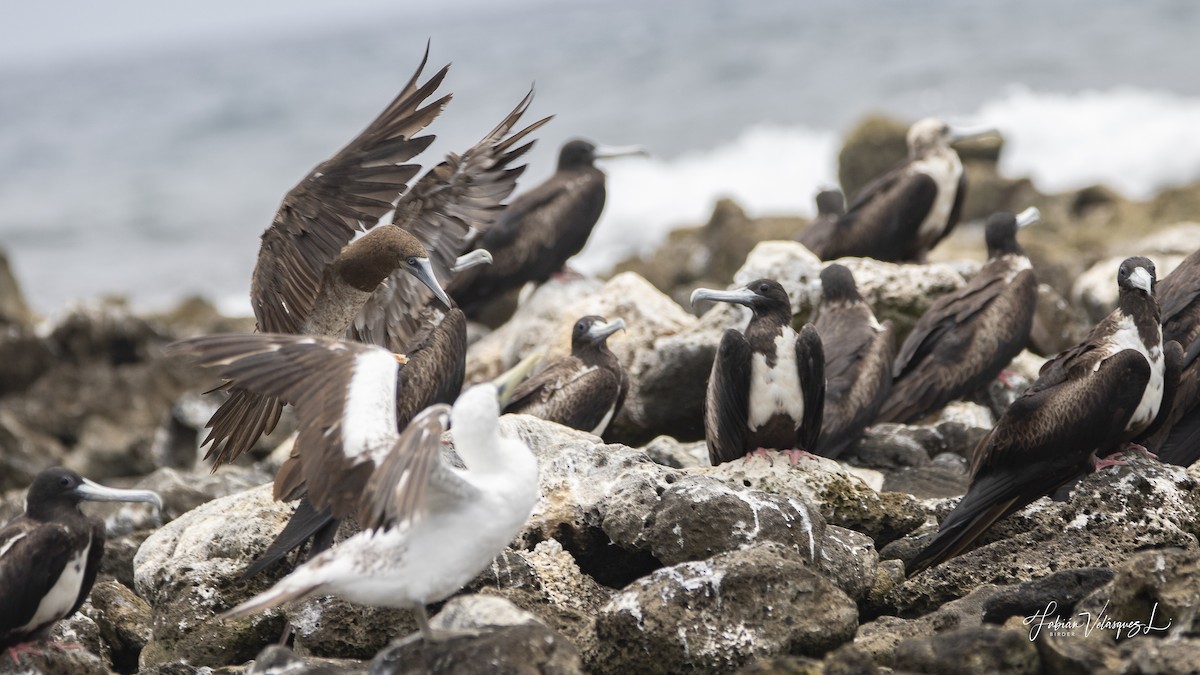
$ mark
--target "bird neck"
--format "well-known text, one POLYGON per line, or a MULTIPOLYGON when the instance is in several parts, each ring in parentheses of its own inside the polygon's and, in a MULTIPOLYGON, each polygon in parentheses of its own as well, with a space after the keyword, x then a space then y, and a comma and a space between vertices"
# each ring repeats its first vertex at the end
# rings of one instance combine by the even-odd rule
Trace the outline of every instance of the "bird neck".
POLYGON ((51 501, 26 504, 25 517, 41 522, 64 521, 79 518, 86 518, 78 504, 60 501, 51 501))
POLYGON ((1119 295, 1118 306, 1121 312, 1127 316, 1131 317, 1144 343, 1150 345, 1161 343, 1160 308, 1154 298, 1137 289, 1129 289, 1121 288, 1119 295))

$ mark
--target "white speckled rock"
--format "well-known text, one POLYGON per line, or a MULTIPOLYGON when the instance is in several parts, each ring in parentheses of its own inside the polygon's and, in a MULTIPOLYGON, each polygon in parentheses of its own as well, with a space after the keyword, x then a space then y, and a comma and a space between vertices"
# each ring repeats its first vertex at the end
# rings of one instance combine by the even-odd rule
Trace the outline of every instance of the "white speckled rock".
POLYGON ((875 315, 881 321, 889 319, 896 324, 899 338, 903 337, 938 297, 964 286, 969 278, 978 272, 980 264, 972 261, 934 262, 922 265, 887 263, 868 258, 845 258, 835 261, 851 270, 860 294, 872 307, 875 315))

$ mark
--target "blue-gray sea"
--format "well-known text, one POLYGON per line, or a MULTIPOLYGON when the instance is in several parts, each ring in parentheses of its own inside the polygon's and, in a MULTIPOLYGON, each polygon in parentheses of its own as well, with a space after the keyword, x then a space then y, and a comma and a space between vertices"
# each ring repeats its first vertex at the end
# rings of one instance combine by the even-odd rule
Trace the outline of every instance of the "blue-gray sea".
POLYGON ((447 151, 465 149, 488 130, 535 84, 537 94, 528 119, 554 114, 531 157, 524 187, 549 175, 559 144, 572 137, 649 147, 654 157, 611 162, 607 211, 577 265, 599 273, 624 256, 651 248, 673 227, 702 222, 718 196, 733 195, 752 213, 811 213, 814 191, 834 182, 839 139, 862 115, 879 110, 908 120, 927 115, 998 126, 1006 136, 1005 173, 1030 176, 1047 192, 1103 182, 1135 198, 1200 178, 1200 3, 1151 0, 1090 0, 978 2, 959 0, 650 0, 471 2, 416 8, 413 3, 347 2, 343 14, 327 7, 305 19, 288 2, 258 4, 212 3, 212 15, 133 0, 106 4, 72 0, 9 13, 0 47, 0 247, 8 251, 29 301, 43 314, 104 294, 126 294, 138 308, 163 308, 189 294, 207 295, 228 311, 243 313, 259 237, 287 189, 364 127, 406 81, 431 39, 430 73, 448 61, 454 63, 443 88, 455 98, 429 129, 439 140, 422 159, 429 166, 447 151))

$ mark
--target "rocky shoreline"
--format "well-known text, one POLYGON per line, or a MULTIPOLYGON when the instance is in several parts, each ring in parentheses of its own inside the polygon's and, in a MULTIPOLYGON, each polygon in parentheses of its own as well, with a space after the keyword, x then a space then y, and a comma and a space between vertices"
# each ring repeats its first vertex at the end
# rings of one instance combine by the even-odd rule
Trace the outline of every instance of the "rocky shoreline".
MULTIPOLYGON (((784 284, 799 322, 813 314, 821 262, 793 239, 805 222, 797 218, 749 219, 734 202, 721 201, 706 226, 676 231, 654 256, 621 264, 611 278, 552 280, 525 299, 512 317, 494 330, 481 327, 468 355, 467 381, 491 378, 539 344, 565 351, 571 320, 589 313, 624 319, 629 328, 610 342, 632 380, 625 406, 603 439, 526 416, 506 416, 501 424, 527 442, 539 458, 542 498, 519 538, 461 593, 433 609, 439 627, 477 631, 439 644, 400 640, 416 628, 407 612, 359 607, 324 597, 228 623, 213 617, 281 578, 283 568, 242 584, 236 577, 284 525, 294 505, 272 502, 267 483, 288 451, 289 418, 240 462, 211 474, 196 448, 219 395, 202 395, 216 379, 162 352, 171 341, 195 335, 252 330, 253 320, 224 317, 200 299, 158 316, 139 315, 118 301, 96 303, 49 322, 36 320, 2 259, 0 271, 0 521, 21 512, 25 488, 40 469, 60 463, 102 483, 158 490, 166 504, 160 514, 143 505, 84 507, 105 517, 110 537, 100 578, 82 611, 56 628, 56 637, 85 647, 0 664, 0 672, 84 673, 317 672, 645 672, 1173 673, 1194 671, 1200 639, 1200 465, 1185 470, 1143 458, 1090 475, 1056 500, 1042 498, 988 532, 978 548, 908 580, 903 567, 964 491, 971 451, 1007 404, 1034 378, 1045 357, 1074 342, 1115 302, 1115 257, 1134 252, 1155 258, 1161 278, 1200 240, 1200 183, 1165 191, 1149 202, 1131 202, 1100 187, 1059 195, 1041 195, 1029 181, 1003 178, 994 169, 1000 148, 983 146, 962 151, 972 181, 963 220, 1034 205, 1047 225, 1021 236, 1042 283, 1034 339, 1005 380, 919 424, 878 424, 839 461, 755 459, 708 467, 701 422, 705 378, 722 331, 745 323, 743 309, 723 305, 696 317, 685 300, 695 286, 721 287, 768 275, 784 284), (292 648, 274 646, 287 621, 297 629, 292 648)), ((906 332, 934 298, 966 283, 984 255, 979 228, 962 225, 925 266, 846 260, 874 311, 906 332)), ((841 159, 848 187, 886 156, 899 123, 873 118, 849 136, 841 159)))

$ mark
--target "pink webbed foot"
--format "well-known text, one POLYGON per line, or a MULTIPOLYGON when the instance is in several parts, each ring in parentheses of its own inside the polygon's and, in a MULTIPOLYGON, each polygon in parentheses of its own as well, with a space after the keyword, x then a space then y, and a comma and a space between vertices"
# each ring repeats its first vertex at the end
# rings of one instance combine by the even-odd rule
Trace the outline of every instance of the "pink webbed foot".
POLYGON ((1004 368, 997 376, 997 379, 1006 387, 1010 389, 1016 388, 1020 383, 1020 376, 1013 371, 1004 368))
POLYGON ((581 273, 565 265, 564 264, 563 268, 556 272, 550 278, 555 281, 562 282, 573 281, 583 279, 584 277, 581 273))
POLYGON ((765 459, 773 466, 774 462, 774 455, 766 449, 761 447, 759 447, 743 456, 743 462, 749 462, 752 457, 759 457, 765 459))
POLYGON ((1112 459, 1108 457, 1102 459, 1097 457, 1093 452, 1090 458, 1094 466, 1094 471, 1099 471, 1105 468, 1116 466, 1125 466, 1128 462, 1124 460, 1116 459, 1112 459))
POLYGON ((36 646, 34 642, 27 642, 23 643, 19 643, 10 647, 5 651, 12 659, 14 664, 19 665, 22 655, 27 654, 38 656, 44 655, 44 650, 36 646))
POLYGON ((1126 443, 1121 447, 1120 452, 1125 454, 1132 453, 1140 454, 1148 458, 1157 460, 1158 456, 1140 444, 1131 441, 1126 443))
POLYGON ((803 449, 797 449, 793 449, 781 451, 781 454, 787 455, 789 457, 790 463, 793 466, 802 459, 808 458, 809 459, 816 459, 817 456, 803 449))

